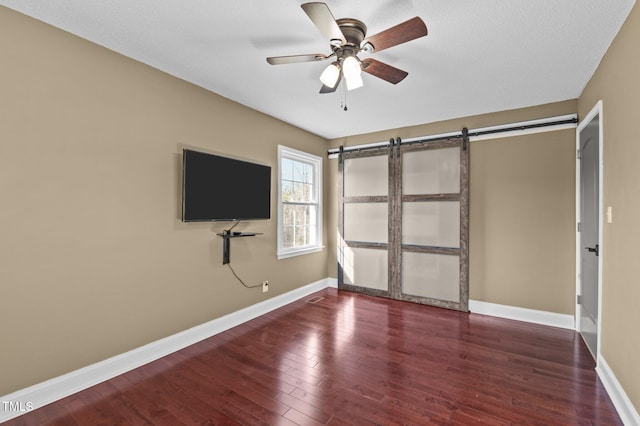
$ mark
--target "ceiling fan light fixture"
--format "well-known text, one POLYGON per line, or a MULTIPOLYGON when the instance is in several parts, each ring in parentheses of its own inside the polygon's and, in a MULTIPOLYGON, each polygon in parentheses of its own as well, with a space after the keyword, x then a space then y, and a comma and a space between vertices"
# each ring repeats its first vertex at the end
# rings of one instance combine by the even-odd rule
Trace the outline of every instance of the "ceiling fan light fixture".
POLYGON ((359 88, 363 86, 363 81, 361 75, 357 75, 349 78, 345 78, 347 90, 351 90, 359 88))
POLYGON ((337 62, 333 62, 333 63, 326 67, 322 73, 320 77, 320 81, 327 87, 334 88, 337 84, 339 80, 341 70, 339 65, 337 62))
POLYGON ((363 86, 363 81, 361 75, 361 68, 360 64, 358 60, 355 56, 348 56, 344 58, 342 65, 342 71, 346 82, 347 90, 352 90, 363 86))

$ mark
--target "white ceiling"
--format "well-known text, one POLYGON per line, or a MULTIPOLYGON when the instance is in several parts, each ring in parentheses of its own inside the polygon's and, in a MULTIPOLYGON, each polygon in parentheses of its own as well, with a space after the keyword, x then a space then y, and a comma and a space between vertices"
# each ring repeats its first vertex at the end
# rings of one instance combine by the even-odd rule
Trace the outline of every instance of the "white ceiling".
POLYGON ((48 23, 301 128, 328 139, 570 99, 578 97, 633 6, 635 0, 604 1, 600 0, 436 0, 424 1, 402 0, 330 0, 326 2, 336 19, 350 17, 363 21, 372 35, 415 16, 420 16, 427 25, 430 35, 372 55, 377 59, 409 72, 409 76, 396 86, 364 73, 364 87, 347 93, 348 112, 341 109, 342 90, 320 96, 318 77, 328 62, 303 63, 273 66, 266 63, 267 56, 331 52, 328 42, 299 6, 306 1, 264 0, 50 0, 44 1, 0 0, 1 4, 48 23))

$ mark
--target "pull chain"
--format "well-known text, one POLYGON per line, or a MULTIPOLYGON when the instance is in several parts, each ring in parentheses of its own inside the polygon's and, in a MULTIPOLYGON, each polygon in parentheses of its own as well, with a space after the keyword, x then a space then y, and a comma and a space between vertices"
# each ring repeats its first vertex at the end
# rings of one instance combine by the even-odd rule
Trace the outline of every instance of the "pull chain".
POLYGON ((347 111, 348 110, 347 105, 347 93, 346 84, 341 84, 342 88, 342 95, 341 108, 345 111, 347 111))

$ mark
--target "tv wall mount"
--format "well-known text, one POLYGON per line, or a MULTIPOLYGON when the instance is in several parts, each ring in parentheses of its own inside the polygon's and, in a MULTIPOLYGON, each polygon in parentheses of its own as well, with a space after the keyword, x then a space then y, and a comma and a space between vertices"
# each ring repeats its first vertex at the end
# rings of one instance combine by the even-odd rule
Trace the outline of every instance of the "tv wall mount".
POLYGON ((262 233, 248 232, 242 232, 232 231, 234 227, 238 225, 239 221, 229 229, 225 230, 221 233, 215 234, 223 238, 223 265, 230 263, 230 240, 233 238, 246 237, 250 237, 258 235, 262 235, 262 233))

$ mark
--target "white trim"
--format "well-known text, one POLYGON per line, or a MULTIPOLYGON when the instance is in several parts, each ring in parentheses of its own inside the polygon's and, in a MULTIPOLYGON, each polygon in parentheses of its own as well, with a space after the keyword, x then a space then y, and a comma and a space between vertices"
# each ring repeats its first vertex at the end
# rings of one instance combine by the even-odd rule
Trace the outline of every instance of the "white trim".
POLYGON ((326 246, 319 246, 313 245, 315 246, 311 246, 293 249, 277 253, 277 259, 280 260, 301 255, 313 253, 322 251, 326 246))
POLYGON ((575 330, 575 321, 572 315, 556 313, 498 304, 488 302, 473 300, 469 300, 469 310, 474 313, 521 321, 543 325, 575 330))
POLYGON ((516 136, 520 136, 560 130, 569 129, 576 129, 576 123, 569 123, 545 126, 542 127, 528 128, 476 136, 473 136, 472 133, 498 130, 515 127, 537 125, 559 121, 563 121, 577 119, 577 114, 566 115, 520 122, 473 129, 469 129, 469 139, 471 142, 475 141, 488 140, 516 136))
MULTIPOLYGON (((493 133, 485 135, 473 136, 473 133, 480 132, 506 129, 515 127, 526 126, 569 120, 573 119, 577 119, 577 113, 565 115, 525 121, 478 128, 468 130, 470 142, 502 138, 516 136, 520 136, 560 130, 569 129, 574 129, 578 126, 574 123, 569 123, 529 128, 493 133)), ((404 139, 401 141, 404 143, 413 142, 428 139, 459 137, 463 136, 461 131, 453 131, 444 133, 428 135, 404 139)), ((373 147, 380 147, 389 146, 389 141, 356 145, 345 147, 348 150, 352 150, 363 149, 373 147)), ((334 149, 330 149, 328 157, 330 159, 338 158, 339 152, 334 149)))
POLYGON ((278 145, 277 150, 278 163, 277 216, 277 256, 278 260, 320 251, 324 248, 322 239, 323 229, 323 216, 322 212, 323 204, 323 190, 322 186, 323 176, 323 161, 321 157, 281 145, 278 145), (282 189, 282 168, 281 166, 283 158, 312 165, 314 174, 313 183, 315 203, 308 203, 315 205, 317 209, 316 214, 317 225, 315 227, 315 243, 303 247, 283 248, 283 212, 282 189))
POLYGON ((629 398, 624 389, 617 379, 614 373, 607 363, 602 355, 599 355, 597 364, 596 371, 606 390, 624 425, 640 425, 640 415, 629 398))
MULTIPOLYGON (((598 290, 597 325, 596 323, 597 333, 596 352, 594 355, 597 363, 599 359, 601 350, 602 320, 602 282, 603 260, 604 253, 603 246, 603 200, 604 196, 603 192, 604 186, 603 180, 604 174, 603 144, 604 140, 603 123, 603 101, 599 100, 591 110, 581 121, 577 127, 576 136, 576 153, 580 151, 580 133, 587 124, 597 115, 599 116, 599 137, 598 154, 599 158, 598 183, 599 188, 598 201, 598 240, 599 244, 598 263, 598 290)), ((580 243, 580 232, 578 232, 578 224, 581 220, 580 213, 581 209, 580 186, 581 181, 580 166, 580 160, 576 154, 576 188, 575 192, 576 196, 576 274, 576 306, 575 310, 576 314, 575 320, 576 324, 576 330, 580 332, 581 307, 577 302, 578 295, 581 295, 581 256, 584 254, 580 243)))
MULTIPOLYGON (((462 132, 458 130, 458 131, 449 132, 432 135, 422 136, 403 139, 402 138, 401 143, 406 143, 415 142, 426 139, 435 138, 449 138, 449 137, 453 138, 460 137, 462 136, 462 132)), ((348 147, 351 148, 353 147, 348 147)))
POLYGON ((474 136, 470 136, 469 139, 470 142, 476 142, 486 140, 491 140, 508 137, 529 135, 547 132, 563 130, 570 129, 576 129, 576 123, 566 123, 551 126, 539 127, 527 129, 519 130, 515 130, 506 132, 494 133, 484 135, 474 136))
MULTIPOLYGON (((390 146, 390 141, 388 140, 386 141, 378 142, 361 144, 345 147, 349 150, 354 150, 372 148, 382 148, 390 146)), ((328 150, 328 159, 335 159, 339 157, 339 149, 334 148, 328 150)), ((452 132, 452 135, 456 135, 460 133, 459 131, 457 132, 452 132)))
POLYGON ((0 423, 19 416, 27 411, 9 411, 4 408, 11 403, 18 404, 29 409, 36 409, 134 369, 217 334, 300 299, 325 288, 335 286, 334 279, 326 278, 213 320, 105 360, 4 396, 0 397, 0 423))

